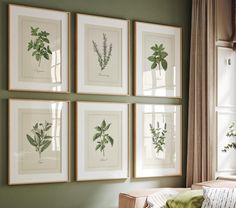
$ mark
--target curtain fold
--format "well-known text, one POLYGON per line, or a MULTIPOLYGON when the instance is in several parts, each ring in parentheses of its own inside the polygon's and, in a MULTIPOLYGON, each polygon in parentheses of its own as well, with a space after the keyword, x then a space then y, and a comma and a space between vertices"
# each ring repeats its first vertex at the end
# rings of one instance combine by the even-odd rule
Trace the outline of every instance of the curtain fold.
POLYGON ((215 24, 214 20, 215 10, 215 0, 192 0, 192 20, 191 39, 190 62, 190 78, 189 101, 188 135, 187 170, 186 184, 188 188, 194 183, 210 180, 214 177, 214 156, 214 147, 213 149, 215 138, 215 75, 214 71, 215 59, 215 30, 214 26, 215 24))

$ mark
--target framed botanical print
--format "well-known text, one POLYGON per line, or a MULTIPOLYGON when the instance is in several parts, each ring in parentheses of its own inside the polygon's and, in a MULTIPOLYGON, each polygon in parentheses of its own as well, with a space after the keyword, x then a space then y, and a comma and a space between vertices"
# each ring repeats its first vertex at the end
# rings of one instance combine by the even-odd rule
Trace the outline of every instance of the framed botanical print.
POLYGON ((9 90, 36 91, 63 92, 69 92, 69 20, 70 14, 66 12, 23 6, 9 4, 9 90))
POLYGON ((235 158, 236 156, 236 112, 233 110, 228 109, 224 109, 217 112, 217 170, 221 175, 224 173, 236 174, 236 167, 235 160, 229 158, 235 158))
POLYGON ((160 25, 147 23, 135 22, 135 79, 134 94, 138 96, 170 97, 175 97, 182 98, 182 85, 181 81, 182 71, 182 45, 181 28, 177 27, 160 25))
POLYGON ((76 172, 77 181, 97 180, 116 179, 128 178, 128 104, 110 103, 82 102, 77 102, 77 122, 76 126, 77 134, 77 154, 76 158, 77 158, 76 172))
POLYGON ((129 21, 119 19, 96 16, 77 14, 77 36, 76 34, 77 42, 77 53, 76 57, 77 63, 77 93, 103 94, 111 94, 128 95, 128 90, 129 50, 129 21))
POLYGON ((40 183, 59 182, 67 182, 69 179, 69 134, 69 103, 64 101, 52 101, 30 100, 26 100, 10 99, 9 102, 9 185, 20 184, 40 183))
POLYGON ((235 51, 231 48, 223 47, 217 47, 217 80, 216 78, 217 84, 217 106, 220 107, 236 107, 236 96, 233 90, 231 90, 236 88, 236 84, 235 80, 236 74, 235 67, 236 69, 236 55, 235 51))
POLYGON ((135 165, 134 163, 135 168, 134 172, 136 178, 151 177, 182 175, 182 154, 181 150, 182 148, 182 144, 181 105, 162 105, 140 104, 136 104, 135 107, 135 156, 135 165))

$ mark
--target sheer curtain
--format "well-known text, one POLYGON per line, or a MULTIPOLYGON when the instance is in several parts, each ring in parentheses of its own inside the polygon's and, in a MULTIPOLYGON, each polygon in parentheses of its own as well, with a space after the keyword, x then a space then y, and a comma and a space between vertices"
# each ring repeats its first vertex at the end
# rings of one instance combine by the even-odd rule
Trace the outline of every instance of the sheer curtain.
POLYGON ((213 179, 214 161, 214 154, 215 126, 215 80, 214 66, 215 62, 215 30, 214 26, 215 0, 192 0, 192 24, 191 37, 190 72, 189 110, 188 129, 188 147, 187 170, 187 174, 186 185, 189 187, 194 183, 213 179))

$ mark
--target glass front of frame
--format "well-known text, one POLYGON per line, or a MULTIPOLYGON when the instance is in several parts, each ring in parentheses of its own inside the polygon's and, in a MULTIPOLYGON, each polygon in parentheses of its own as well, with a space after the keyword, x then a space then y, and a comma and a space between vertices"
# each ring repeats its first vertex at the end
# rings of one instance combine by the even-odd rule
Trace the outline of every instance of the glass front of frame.
POLYGON ((136 39, 135 44, 136 48, 135 55, 136 76, 135 85, 135 94, 141 96, 173 97, 181 97, 181 72, 182 68, 181 63, 181 29, 176 27, 163 26, 159 25, 143 23, 136 22, 135 33, 136 39))
POLYGON ((10 150, 9 154, 10 160, 10 184, 31 183, 35 183, 67 181, 68 179, 68 103, 65 102, 41 101, 9 100, 9 104, 10 116, 10 150))
POLYGON ((236 74, 235 67, 236 69, 236 55, 232 48, 218 47, 217 50, 218 55, 217 64, 217 106, 220 107, 236 107, 236 96, 233 89, 235 89, 236 88, 236 84, 235 80, 236 74))
POLYGON ((128 21, 116 19, 92 16, 88 15, 77 14, 77 77, 78 81, 77 86, 77 92, 82 93, 116 94, 128 94, 128 21))
POLYGON ((135 177, 152 177, 172 175, 181 175, 181 107, 172 105, 154 105, 136 104, 135 109, 135 152, 136 152, 135 159, 135 177))
POLYGON ((77 129, 78 133, 77 144, 77 180, 97 180, 106 179, 127 178, 128 158, 128 105, 124 104, 91 103, 77 102, 77 129))
POLYGON ((21 6, 11 5, 9 6, 10 20, 10 73, 9 88, 15 90, 25 90, 46 91, 65 92, 69 91, 68 86, 69 85, 68 76, 69 71, 68 66, 68 52, 69 48, 68 43, 69 43, 68 36, 69 14, 65 12, 60 12, 21 6))

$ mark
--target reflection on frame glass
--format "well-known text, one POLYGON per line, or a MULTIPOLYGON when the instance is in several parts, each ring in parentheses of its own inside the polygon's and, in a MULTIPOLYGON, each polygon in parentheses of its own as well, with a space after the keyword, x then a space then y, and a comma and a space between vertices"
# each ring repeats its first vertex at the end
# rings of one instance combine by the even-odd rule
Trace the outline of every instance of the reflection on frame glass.
POLYGON ((77 181, 90 180, 100 180, 111 179, 128 178, 128 104, 105 103, 79 102, 77 104, 77 177, 77 181))
POLYGON ((139 178, 146 177, 155 177, 173 175, 181 175, 182 168, 181 165, 181 140, 182 142, 181 133, 181 106, 173 105, 158 105, 140 104, 136 104, 135 107, 135 177, 139 178))
POLYGON ((182 97, 181 86, 181 75, 182 71, 181 60, 182 56, 181 45, 181 28, 147 23, 136 22, 135 25, 135 75, 136 73, 135 82, 135 95, 142 96, 172 97, 182 97))
POLYGON ((68 102, 52 101, 40 101, 18 100, 10 100, 9 103, 9 161, 9 184, 45 183, 48 182, 59 182, 68 181, 68 143, 69 139, 68 124, 68 102))
POLYGON ((235 93, 232 93, 232 89, 236 89, 236 84, 235 80, 236 74, 235 67, 236 69, 236 56, 235 51, 232 50, 232 48, 220 47, 218 47, 217 50, 218 57, 217 60, 217 106, 220 107, 236 107, 236 97, 235 93))
POLYGON ((223 173, 223 172, 228 173, 236 174, 236 165, 234 160, 230 159, 231 158, 235 158, 236 156, 236 144, 235 140, 236 136, 236 125, 235 127, 236 121, 236 111, 225 110, 217 112, 217 171, 223 173))
POLYGON ((127 20, 125 20, 96 16, 77 14, 77 92, 80 93, 112 94, 117 94, 128 95, 128 29, 129 24, 127 20))
POLYGON ((10 33, 9 44, 9 65, 10 63, 9 86, 9 90, 23 90, 44 91, 65 92, 69 92, 69 62, 68 58, 69 52, 69 37, 68 33, 69 23, 69 13, 65 12, 14 5, 9 5, 9 15, 10 19, 9 24, 10 33))

